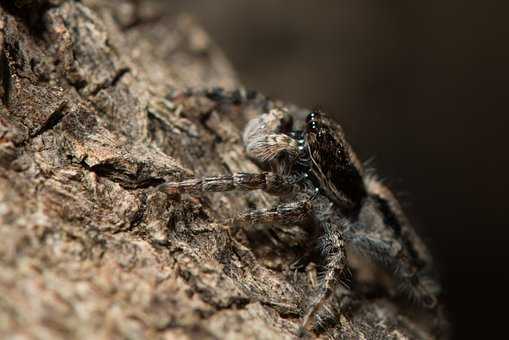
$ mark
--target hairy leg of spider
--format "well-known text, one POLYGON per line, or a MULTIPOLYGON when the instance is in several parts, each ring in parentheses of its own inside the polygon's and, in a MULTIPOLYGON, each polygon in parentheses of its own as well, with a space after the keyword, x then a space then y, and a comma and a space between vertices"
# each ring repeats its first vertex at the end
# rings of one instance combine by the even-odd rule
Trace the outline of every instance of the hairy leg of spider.
POLYGON ((339 283, 340 277, 345 267, 346 262, 344 246, 344 242, 339 228, 336 226, 327 222, 328 223, 323 223, 324 229, 324 235, 322 239, 321 249, 325 261, 324 270, 324 274, 321 280, 317 295, 312 300, 303 318, 302 325, 303 329, 308 329, 310 323, 312 319, 318 311, 327 301, 331 296, 339 283))
POLYGON ((418 276, 417 270, 413 268, 400 256, 394 254, 393 247, 386 241, 380 239, 373 235, 364 235, 357 233, 346 232, 345 238, 350 246, 354 247, 359 253, 363 254, 392 274, 399 284, 401 289, 403 289, 418 301, 429 308, 433 308, 437 303, 436 298, 423 283, 423 279, 418 276))
POLYGON ((295 224, 303 221, 307 219, 311 212, 312 206, 310 201, 298 201, 279 205, 266 209, 261 209, 251 210, 240 214, 226 221, 226 224, 252 225, 255 224, 295 224))
POLYGON ((230 175, 212 176, 208 177, 187 179, 182 181, 168 182, 161 184, 158 189, 169 194, 185 193, 196 194, 206 192, 222 192, 236 190, 243 191, 247 191, 260 189, 275 194, 282 194, 290 192, 293 188, 293 185, 300 179, 292 177, 282 176, 270 172, 266 172, 257 174, 251 173, 239 173, 241 172, 230 175))

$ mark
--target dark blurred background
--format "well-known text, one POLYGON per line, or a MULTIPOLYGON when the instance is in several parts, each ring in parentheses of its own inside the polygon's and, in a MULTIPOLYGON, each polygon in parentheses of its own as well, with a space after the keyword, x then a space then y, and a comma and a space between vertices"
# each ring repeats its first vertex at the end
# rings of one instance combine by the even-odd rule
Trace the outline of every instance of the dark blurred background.
POLYGON ((505 191, 509 186, 507 140, 505 130, 509 127, 507 97, 509 49, 508 9, 485 2, 439 1, 396 1, 388 2, 372 0, 306 1, 261 0, 248 2, 235 0, 201 1, 172 0, 167 4, 173 14, 187 12, 196 17, 226 53, 246 86, 306 107, 318 104, 341 122, 355 148, 364 160, 373 159, 372 163, 405 203, 407 213, 433 250, 440 270, 457 339, 495 336, 506 327, 504 304, 509 286, 509 272, 507 268, 509 232, 505 218, 507 195, 505 191))

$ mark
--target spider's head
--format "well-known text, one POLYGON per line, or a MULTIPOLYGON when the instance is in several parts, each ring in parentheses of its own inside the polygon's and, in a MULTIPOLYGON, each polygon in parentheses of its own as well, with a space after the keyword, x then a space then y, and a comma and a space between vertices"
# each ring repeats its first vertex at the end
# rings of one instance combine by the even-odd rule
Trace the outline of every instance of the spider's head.
POLYGON ((311 167, 313 174, 320 182, 320 186, 331 199, 339 205, 349 208, 358 208, 366 194, 362 178, 363 174, 363 170, 361 165, 351 148, 345 137, 343 130, 340 125, 323 112, 317 109, 308 114, 306 119, 305 140, 311 161, 311 167))
POLYGON ((307 134, 316 135, 316 137, 325 138, 327 134, 332 134, 336 136, 337 141, 343 142, 344 136, 341 126, 334 121, 325 113, 319 108, 316 108, 307 115, 305 122, 306 122, 306 128, 305 130, 307 134))

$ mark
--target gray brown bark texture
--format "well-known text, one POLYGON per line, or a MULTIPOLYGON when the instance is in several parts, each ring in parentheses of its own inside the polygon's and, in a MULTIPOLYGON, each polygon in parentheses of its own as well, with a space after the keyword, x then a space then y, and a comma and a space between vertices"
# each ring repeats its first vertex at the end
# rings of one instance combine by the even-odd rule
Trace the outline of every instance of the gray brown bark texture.
MULTIPOLYGON (((292 339, 297 335, 304 304, 314 289, 308 272, 291 267, 302 255, 309 237, 300 227, 275 228, 261 227, 233 231, 215 222, 252 207, 269 207, 275 199, 261 192, 208 194, 200 197, 171 198, 153 189, 158 183, 198 175, 224 174, 238 171, 257 172, 258 167, 246 158, 239 135, 244 124, 275 103, 257 93, 186 90, 212 87, 237 88, 241 85, 227 60, 204 32, 189 17, 161 15, 155 4, 136 1, 1 1, 0 16, 1 82, 0 143, 0 338, 53 339, 87 338, 92 339, 292 339)), ((356 298, 324 328, 312 336, 352 339, 407 338, 434 338, 434 327, 409 309, 403 310, 387 298, 356 298)), ((300 111, 289 105, 291 112, 300 111)))

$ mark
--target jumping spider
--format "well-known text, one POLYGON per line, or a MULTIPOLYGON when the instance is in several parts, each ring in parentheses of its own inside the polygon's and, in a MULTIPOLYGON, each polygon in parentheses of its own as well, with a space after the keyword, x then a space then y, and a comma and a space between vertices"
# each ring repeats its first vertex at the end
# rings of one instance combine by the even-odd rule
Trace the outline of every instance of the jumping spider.
POLYGON ((375 272, 382 272, 383 281, 390 281, 389 286, 399 292, 403 291, 426 307, 433 308, 436 304, 436 294, 438 287, 428 274, 431 267, 431 259, 426 248, 409 224, 398 202, 389 190, 372 175, 367 173, 347 142, 340 125, 318 109, 308 114, 302 130, 294 130, 291 116, 283 109, 274 109, 250 121, 243 132, 243 139, 248 155, 255 160, 268 166, 273 171, 258 173, 235 173, 231 175, 188 179, 178 182, 165 182, 159 188, 169 194, 186 193, 220 192, 234 190, 246 191, 260 189, 274 195, 286 196, 292 199, 270 209, 259 209, 240 214, 230 221, 235 224, 297 224, 311 220, 319 238, 323 273, 315 296, 311 298, 302 320, 303 329, 308 329, 313 318, 335 290, 345 269, 352 258, 362 259, 362 266, 373 268, 375 272))

